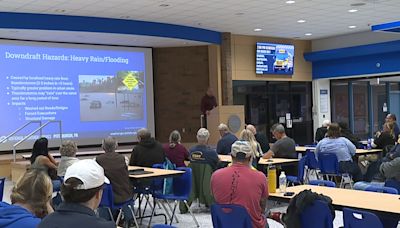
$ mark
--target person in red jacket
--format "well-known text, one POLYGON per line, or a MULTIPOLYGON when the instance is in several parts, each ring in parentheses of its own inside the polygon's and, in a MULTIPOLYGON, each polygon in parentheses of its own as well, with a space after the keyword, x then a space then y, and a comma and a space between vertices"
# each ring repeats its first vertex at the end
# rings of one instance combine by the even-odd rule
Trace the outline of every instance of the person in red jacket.
POLYGON ((213 93, 213 91, 211 87, 210 86, 207 90, 206 94, 202 97, 201 104, 201 111, 203 115, 203 125, 202 127, 206 128, 207 126, 207 117, 210 113, 210 111, 216 107, 217 107, 217 102, 215 97, 213 93))

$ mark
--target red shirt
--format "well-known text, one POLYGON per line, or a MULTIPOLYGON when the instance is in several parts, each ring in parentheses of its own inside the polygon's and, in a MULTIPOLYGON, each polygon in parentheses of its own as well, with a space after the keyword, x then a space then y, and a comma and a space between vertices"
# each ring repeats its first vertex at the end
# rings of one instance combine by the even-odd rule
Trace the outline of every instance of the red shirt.
POLYGON ((170 144, 164 144, 163 147, 165 153, 168 159, 174 164, 178 167, 186 167, 186 165, 184 163, 185 160, 189 160, 189 154, 187 150, 183 145, 179 144, 178 144, 173 148, 170 147, 170 144))
POLYGON ((207 111, 211 110, 217 106, 217 104, 215 96, 208 96, 207 94, 202 98, 201 103, 201 112, 204 114, 206 114, 206 110, 207 111))
POLYGON ((268 198, 268 188, 266 176, 261 172, 253 170, 248 166, 241 164, 233 164, 232 166, 218 170, 219 171, 214 172, 211 178, 211 190, 216 202, 220 204, 235 204, 240 205, 246 208, 252 220, 253 227, 258 228, 264 228, 266 225, 266 220, 261 209, 260 202, 262 198, 268 198))

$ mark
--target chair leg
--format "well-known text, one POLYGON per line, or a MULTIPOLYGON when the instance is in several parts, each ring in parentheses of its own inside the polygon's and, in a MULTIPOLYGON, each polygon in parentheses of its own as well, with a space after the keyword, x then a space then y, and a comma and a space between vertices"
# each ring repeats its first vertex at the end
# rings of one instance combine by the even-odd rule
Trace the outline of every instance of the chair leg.
POLYGON ((153 199, 154 203, 151 215, 149 221, 148 227, 150 228, 151 226, 151 222, 153 217, 155 213, 156 205, 156 200, 153 196, 153 199))
POLYGON ((115 222, 112 212, 110 208, 107 208, 111 219, 114 223, 115 222))
POLYGON ((186 200, 184 200, 184 204, 185 204, 188 210, 196 224, 197 227, 200 227, 198 221, 197 220, 193 214, 193 213, 190 208, 186 200))
POLYGON ((122 209, 123 208, 119 209, 118 215, 116 221, 115 222, 118 227, 118 225, 122 216, 122 209))
MULTIPOLYGON (((172 213, 172 209, 173 210, 171 206, 167 200, 164 200, 165 204, 166 203, 172 213)), ((160 204, 164 207, 165 212, 166 210, 167 216, 171 217, 170 216, 169 213, 167 209, 164 204, 160 204)), ((179 223, 178 219, 176 215, 174 215, 174 216, 176 223, 179 223)))
POLYGON ((135 216, 133 208, 132 209, 131 205, 128 205, 129 210, 130 209, 132 216, 134 220, 134 222, 136 227, 139 228, 139 226, 137 222, 136 216, 135 216))
POLYGON ((173 219, 175 215, 176 208, 178 204, 178 202, 176 199, 174 202, 174 207, 172 211, 172 214, 170 218, 170 225, 172 225, 173 219))

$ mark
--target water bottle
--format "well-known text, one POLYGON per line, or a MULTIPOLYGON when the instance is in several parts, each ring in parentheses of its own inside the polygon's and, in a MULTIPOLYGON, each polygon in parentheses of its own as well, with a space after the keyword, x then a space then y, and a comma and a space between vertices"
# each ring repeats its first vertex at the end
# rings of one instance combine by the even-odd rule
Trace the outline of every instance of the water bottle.
POLYGON ((367 143, 367 150, 371 150, 372 146, 371 145, 371 140, 372 139, 368 138, 367 143))
POLYGON ((284 171, 282 171, 279 177, 279 188, 281 193, 285 193, 286 191, 286 187, 287 181, 286 176, 284 171))

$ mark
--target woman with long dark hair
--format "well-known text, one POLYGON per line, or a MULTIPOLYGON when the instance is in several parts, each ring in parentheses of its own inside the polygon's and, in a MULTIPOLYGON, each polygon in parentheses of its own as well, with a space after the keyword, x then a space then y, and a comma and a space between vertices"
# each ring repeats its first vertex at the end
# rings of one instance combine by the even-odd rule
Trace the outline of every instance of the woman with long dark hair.
MULTIPOLYGON (((49 154, 48 149, 48 139, 44 137, 40 137, 42 138, 37 139, 34 144, 33 146, 31 158, 30 157, 31 166, 34 167, 44 168, 47 169, 49 175, 52 180, 57 180, 57 163, 51 154, 49 154)), ((56 183, 52 182, 55 188, 59 187, 60 183, 56 183)))

